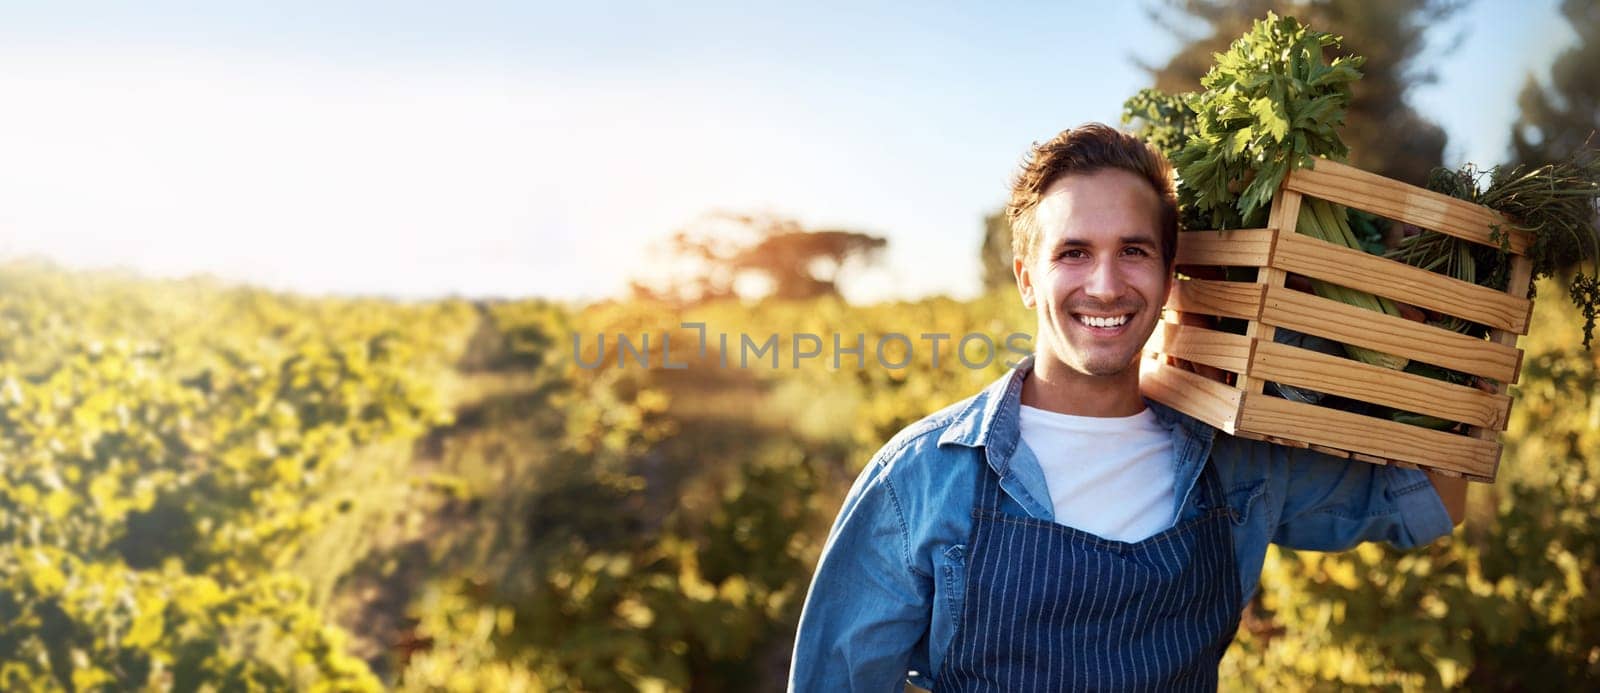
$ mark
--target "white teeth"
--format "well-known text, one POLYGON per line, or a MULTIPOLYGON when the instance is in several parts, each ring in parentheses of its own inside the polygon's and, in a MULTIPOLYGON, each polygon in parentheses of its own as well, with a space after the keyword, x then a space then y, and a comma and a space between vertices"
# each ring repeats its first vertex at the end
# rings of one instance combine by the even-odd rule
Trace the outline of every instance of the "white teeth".
POLYGON ((1081 316, 1077 316, 1079 321, 1091 327, 1108 328, 1120 326, 1128 322, 1129 316, 1125 315, 1109 318, 1090 316, 1081 316))

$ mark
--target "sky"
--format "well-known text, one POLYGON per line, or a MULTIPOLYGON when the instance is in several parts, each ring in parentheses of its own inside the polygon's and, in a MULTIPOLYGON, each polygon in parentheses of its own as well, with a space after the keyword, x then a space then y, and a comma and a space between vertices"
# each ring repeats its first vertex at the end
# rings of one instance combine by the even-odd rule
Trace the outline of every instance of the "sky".
MULTIPOLYGON (((662 265, 661 239, 714 211, 783 214, 814 228, 850 228, 889 238, 882 267, 844 285, 851 300, 973 295, 978 287, 982 217, 1002 205, 1009 177, 1029 144, 1089 120, 1116 122, 1122 101, 1149 81, 1137 62, 1160 64, 1178 45, 1133 2, 993 3, 531 3, 523 2, 25 3, 0 2, 0 258, 41 257, 75 268, 119 267, 166 278, 200 274, 297 292, 426 297, 445 295, 590 299, 620 295, 631 277, 649 276, 662 265)), ((1433 36, 1426 56, 1440 80, 1415 90, 1411 102, 1446 129, 1446 163, 1503 161, 1519 88, 1574 39, 1551 1, 1480 0, 1433 36)))

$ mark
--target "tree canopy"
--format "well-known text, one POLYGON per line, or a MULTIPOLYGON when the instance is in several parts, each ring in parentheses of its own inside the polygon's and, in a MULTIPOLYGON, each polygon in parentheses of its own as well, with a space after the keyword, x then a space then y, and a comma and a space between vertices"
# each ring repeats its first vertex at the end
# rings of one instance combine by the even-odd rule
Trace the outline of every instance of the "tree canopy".
POLYGON ((1550 66, 1547 86, 1530 73, 1518 98, 1520 113, 1512 128, 1512 163, 1539 165, 1569 156, 1587 144, 1591 147, 1600 146, 1600 136, 1594 135, 1600 128, 1600 72, 1595 71, 1600 64, 1600 4, 1592 0, 1564 0, 1560 10, 1579 37, 1577 43, 1559 55, 1550 66))
POLYGON ((719 213, 707 216, 670 237, 669 250, 687 270, 653 287, 637 280, 632 285, 635 296, 648 296, 676 303, 693 304, 733 297, 759 297, 783 300, 801 300, 840 295, 839 284, 851 272, 878 263, 888 240, 883 237, 846 229, 807 229, 798 221, 780 216, 719 213), (766 289, 751 290, 744 278, 756 278, 766 289))

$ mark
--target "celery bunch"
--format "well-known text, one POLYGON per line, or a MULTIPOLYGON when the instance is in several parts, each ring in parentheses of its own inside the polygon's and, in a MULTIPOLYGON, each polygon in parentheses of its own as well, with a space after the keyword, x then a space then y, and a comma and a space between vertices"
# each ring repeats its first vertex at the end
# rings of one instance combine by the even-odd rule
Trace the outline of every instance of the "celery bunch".
MULTIPOLYGON (((1301 205, 1296 231, 1333 244, 1360 249, 1360 243, 1351 229, 1344 209, 1322 200, 1308 199, 1301 205)), ((1401 315, 1398 306, 1390 299, 1312 278, 1313 291, 1321 297, 1395 316, 1401 315)), ((1404 369, 1408 362, 1406 358, 1346 344, 1344 348, 1351 357, 1366 363, 1396 370, 1404 369)))

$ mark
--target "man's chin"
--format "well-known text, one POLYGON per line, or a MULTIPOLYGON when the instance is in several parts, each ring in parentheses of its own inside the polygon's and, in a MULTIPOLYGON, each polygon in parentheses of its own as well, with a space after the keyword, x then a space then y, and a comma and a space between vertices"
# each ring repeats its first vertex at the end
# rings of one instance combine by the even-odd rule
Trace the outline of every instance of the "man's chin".
POLYGON ((1088 375, 1105 378, 1124 376, 1135 372, 1134 365, 1130 364, 1119 367, 1101 368, 1090 368, 1083 371, 1088 375))
POLYGON ((1086 375, 1098 377, 1109 377, 1123 375, 1132 372, 1138 372, 1137 352, 1124 360, 1099 358, 1080 363, 1075 370, 1086 375))
POLYGON ((1061 355, 1068 357, 1061 360, 1077 371, 1089 375, 1112 375, 1137 366, 1137 360, 1142 351, 1142 341, 1139 349, 1125 346, 1121 349, 1107 349, 1110 345, 1089 345, 1100 347, 1091 349, 1071 348, 1084 346, 1080 344, 1069 344, 1069 350, 1061 355))

